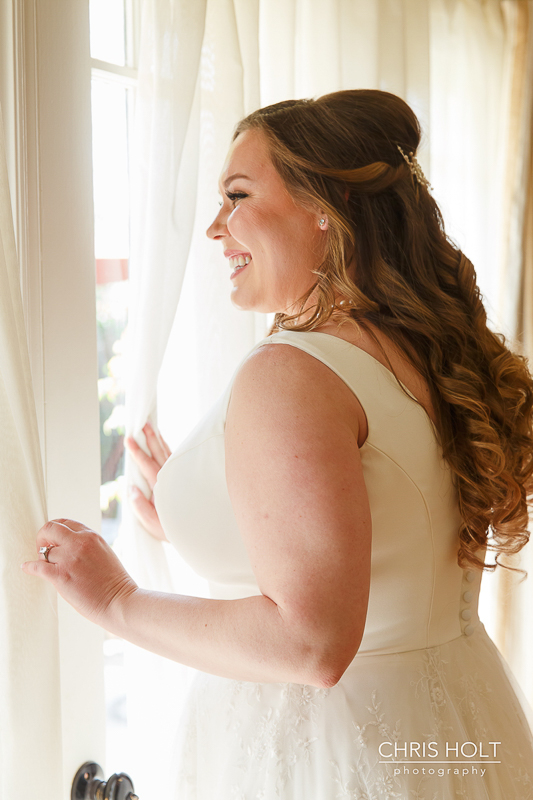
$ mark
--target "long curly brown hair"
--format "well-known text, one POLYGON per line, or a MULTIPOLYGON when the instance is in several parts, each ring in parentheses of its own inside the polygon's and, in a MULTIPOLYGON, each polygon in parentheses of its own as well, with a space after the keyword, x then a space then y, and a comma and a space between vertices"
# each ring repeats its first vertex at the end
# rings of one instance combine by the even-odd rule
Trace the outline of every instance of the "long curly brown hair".
POLYGON ((459 566, 495 569, 500 554, 516 554, 529 539, 528 523, 533 491, 533 381, 526 358, 508 349, 504 335, 490 331, 472 263, 446 235, 440 211, 427 186, 417 181, 400 151, 416 154, 421 138, 420 124, 410 107, 398 96, 377 90, 350 90, 329 94, 314 100, 285 101, 256 111, 239 123, 233 138, 248 129, 258 129, 268 137, 272 161, 293 196, 304 205, 326 212, 329 224, 325 254, 311 289, 298 301, 296 314, 277 314, 271 332, 278 329, 313 330, 326 322, 335 311, 338 294, 354 303, 350 316, 378 342, 367 321, 391 338, 428 383, 438 423, 437 430, 442 453, 453 471, 461 515, 458 558, 459 566), (496 564, 485 565, 479 553, 480 548, 496 551, 496 564), (311 314, 298 320, 311 297, 311 314), (355 263, 355 282, 349 274, 349 266, 355 263))

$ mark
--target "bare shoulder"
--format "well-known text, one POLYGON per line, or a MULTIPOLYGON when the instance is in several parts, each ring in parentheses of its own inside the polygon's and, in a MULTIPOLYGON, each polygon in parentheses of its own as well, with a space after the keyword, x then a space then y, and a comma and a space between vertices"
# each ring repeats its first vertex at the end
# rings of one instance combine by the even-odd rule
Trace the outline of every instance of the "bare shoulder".
POLYGON ((350 389, 339 376, 323 362, 296 346, 281 342, 261 344, 244 362, 235 377, 228 414, 232 412, 262 415, 265 423, 272 414, 278 425, 287 414, 288 421, 297 419, 318 422, 322 428, 335 420, 338 425, 347 425, 357 440, 358 428, 358 403, 350 389))
POLYGON ((300 347, 284 342, 267 342, 255 349, 244 362, 238 374, 240 380, 267 375, 270 377, 281 376, 285 373, 296 371, 295 376, 303 380, 313 378, 320 374, 331 373, 330 369, 318 359, 312 356, 300 347))

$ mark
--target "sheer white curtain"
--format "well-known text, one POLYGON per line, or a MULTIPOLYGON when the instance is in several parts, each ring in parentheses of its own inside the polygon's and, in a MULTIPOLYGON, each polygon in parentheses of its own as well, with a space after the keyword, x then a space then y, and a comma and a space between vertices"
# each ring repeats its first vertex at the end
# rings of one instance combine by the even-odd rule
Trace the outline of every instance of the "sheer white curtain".
POLYGON ((491 2, 447 0, 431 0, 431 177, 448 231, 474 263, 492 322, 496 327, 499 323, 499 300, 503 227, 503 184, 509 105, 509 61, 512 56, 513 38, 503 11, 504 3, 495 0, 491 2))
MULTIPOLYGON (((500 274, 499 311, 503 327, 518 343, 517 349, 525 355, 533 369, 533 253, 533 3, 508 0, 502 4, 512 49, 507 67, 508 103, 509 112, 506 116, 506 157, 504 165, 505 206, 503 218, 502 267, 500 274)), ((495 637, 502 651, 511 664, 529 700, 533 705, 533 636, 531 630, 533 599, 533 548, 530 543, 511 563, 527 571, 530 577, 521 581, 522 576, 511 572, 501 572, 497 584, 495 619, 495 637)))
POLYGON ((29 579, 19 568, 21 562, 35 558, 35 533, 46 520, 46 502, 35 407, 26 339, 6 163, 2 117, 0 112, 0 418, 2 422, 0 501, 0 634, 0 692, 1 704, 0 727, 0 797, 39 798, 54 800, 63 796, 61 717, 59 698, 59 648, 56 594, 47 583, 29 579))
MULTIPOLYGON (((509 101, 509 62, 513 45, 511 28, 499 0, 299 0, 145 0, 141 36, 140 96, 137 108, 137 148, 132 255, 131 371, 127 403, 128 429, 142 441, 141 428, 148 416, 158 417, 162 432, 174 447, 222 391, 238 360, 268 331, 265 317, 238 311, 230 304, 229 274, 218 245, 208 241, 204 232, 217 210, 217 181, 235 122, 256 107, 292 97, 312 96, 345 88, 378 88, 402 95, 418 114, 425 132, 420 157, 457 242, 473 260, 492 314, 496 318, 502 225, 500 221, 506 136, 504 123, 509 101)), ((155 588, 187 592, 195 584, 168 548, 152 540, 129 517, 122 541, 140 580, 155 588)), ((160 745, 152 725, 134 729, 139 754, 149 742, 159 769, 165 766, 155 752, 160 745)), ((147 800, 158 797, 152 786, 155 767, 152 760, 152 783, 137 772, 140 793, 147 800)), ((138 692, 130 693, 131 707, 139 707, 138 692)), ((170 711, 167 732, 177 722, 170 711)), ((161 682, 157 690, 162 697, 166 690, 161 682)), ((137 479, 129 465, 129 480, 137 479)))
MULTIPOLYGON (((521 294, 531 267, 526 261, 525 231, 531 145, 531 126, 533 102, 533 3, 510 0, 488 3, 432 0, 431 9, 431 77, 431 175, 448 229, 474 263, 492 327, 505 333, 514 349, 521 353, 519 310, 523 302, 521 294)), ((522 575, 498 570, 495 575, 484 575, 480 611, 486 626, 512 667, 529 701, 533 703, 533 637, 531 630, 532 578, 520 583, 522 575)), ((511 564, 533 572, 533 554, 530 545, 511 564)))
MULTIPOLYGON (((195 96, 204 30, 206 2, 177 2, 143 2, 141 24, 142 31, 133 151, 135 167, 132 179, 132 242, 130 264, 131 287, 129 324, 130 358, 127 380, 126 431, 142 441, 142 427, 148 418, 156 422, 156 392, 157 378, 180 296, 194 223, 199 164, 198 151, 199 108, 195 96)), ((157 798, 165 795, 176 719, 188 677, 187 669, 132 646, 126 645, 129 761, 121 768, 130 772, 140 796, 157 798)), ((118 545, 127 567, 142 585, 166 591, 185 591, 175 578, 182 572, 178 557, 167 547, 155 541, 138 523, 129 507, 124 508, 123 533, 118 545)), ((126 479, 148 491, 135 465, 127 459, 126 479)))

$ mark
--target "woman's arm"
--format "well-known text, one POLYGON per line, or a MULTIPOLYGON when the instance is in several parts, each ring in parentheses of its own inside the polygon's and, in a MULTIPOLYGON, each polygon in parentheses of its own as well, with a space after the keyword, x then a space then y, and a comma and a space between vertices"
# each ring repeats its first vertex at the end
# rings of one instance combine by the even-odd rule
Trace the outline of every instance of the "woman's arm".
POLYGON ((39 532, 38 544, 58 544, 49 554, 50 562, 29 562, 24 569, 47 578, 81 613, 115 634, 162 655, 204 671, 235 679, 263 682, 294 682, 326 687, 336 683, 356 653, 363 633, 369 592, 371 520, 357 441, 357 419, 353 394, 329 368, 307 354, 288 345, 270 344, 256 350, 242 367, 235 380, 226 421, 226 476, 232 504, 262 595, 238 600, 212 600, 157 593, 138 588, 100 537, 90 532, 73 533, 69 521, 50 523, 39 532))

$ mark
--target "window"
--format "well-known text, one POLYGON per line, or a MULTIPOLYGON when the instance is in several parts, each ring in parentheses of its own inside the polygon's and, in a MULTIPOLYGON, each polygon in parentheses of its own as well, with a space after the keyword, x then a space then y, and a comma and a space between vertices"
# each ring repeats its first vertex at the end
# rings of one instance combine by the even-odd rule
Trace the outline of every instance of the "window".
MULTIPOLYGON (((124 375, 123 364, 128 311, 129 201, 129 180, 130 146, 137 77, 137 4, 132 0, 90 0, 91 65, 91 88, 94 196, 97 335, 98 339, 98 389, 100 416, 102 536, 112 545, 118 533, 125 494, 124 471, 124 375)), ((124 674, 124 642, 106 634, 104 649, 107 726, 107 769, 124 769, 127 716, 124 674)))

